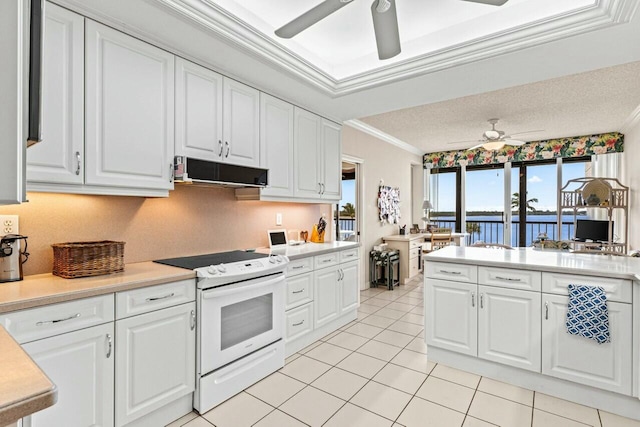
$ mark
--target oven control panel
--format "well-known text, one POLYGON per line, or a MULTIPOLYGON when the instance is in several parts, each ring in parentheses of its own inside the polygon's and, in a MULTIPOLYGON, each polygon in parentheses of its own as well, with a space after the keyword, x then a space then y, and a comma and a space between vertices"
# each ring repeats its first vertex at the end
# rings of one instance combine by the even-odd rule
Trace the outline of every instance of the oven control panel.
POLYGON ((251 276, 258 276, 284 270, 288 261, 287 256, 277 255, 271 255, 267 258, 263 258, 255 260, 237 262, 226 264, 223 263, 195 269, 198 277, 202 279, 218 279, 214 282, 210 282, 211 285, 218 285, 226 282, 230 283, 236 280, 245 280, 251 276))

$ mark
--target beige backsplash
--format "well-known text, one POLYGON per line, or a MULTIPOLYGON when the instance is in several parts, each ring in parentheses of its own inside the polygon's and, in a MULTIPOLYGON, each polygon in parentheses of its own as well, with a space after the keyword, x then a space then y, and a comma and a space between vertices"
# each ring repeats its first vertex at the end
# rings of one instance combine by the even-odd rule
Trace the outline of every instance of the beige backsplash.
POLYGON ((276 213, 283 213, 283 229, 310 230, 323 212, 331 217, 331 205, 247 201, 237 202, 232 188, 177 186, 168 198, 152 198, 28 193, 29 202, 21 205, 0 206, 0 214, 19 214, 20 234, 28 236, 28 249, 31 255, 24 267, 24 275, 51 272, 53 252, 50 244, 71 241, 116 240, 125 242, 125 263, 211 252, 268 246, 266 230, 275 228, 276 213))

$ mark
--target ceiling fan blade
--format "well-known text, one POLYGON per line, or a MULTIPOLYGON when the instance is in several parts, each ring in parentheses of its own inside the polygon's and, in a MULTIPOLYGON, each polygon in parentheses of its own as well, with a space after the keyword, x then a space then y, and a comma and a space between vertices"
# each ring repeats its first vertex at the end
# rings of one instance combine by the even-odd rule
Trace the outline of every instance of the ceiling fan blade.
POLYGON ((375 35, 378 52, 378 56, 380 60, 388 59, 398 55, 401 51, 395 0, 375 0, 371 8, 375 35), (388 9, 383 12, 379 10, 381 6, 389 3, 388 9))
POLYGON ((509 0, 463 0, 466 1, 471 2, 484 4, 497 6, 501 6, 507 2, 509 0))
POLYGON ((464 149, 467 150, 471 150, 479 148, 483 146, 485 142, 478 144, 471 147, 464 149))
POLYGON ((483 143, 487 141, 483 140, 477 140, 477 139, 475 140, 458 141, 452 142, 447 142, 447 144, 464 144, 481 142, 483 143))
POLYGON ((276 30, 275 33, 278 37, 285 38, 291 38, 311 26, 345 6, 351 3, 354 0, 326 0, 313 8, 276 30))
POLYGON ((544 132, 546 130, 530 130, 532 131, 528 131, 515 133, 510 134, 510 136, 504 136, 508 138, 509 137, 517 135, 522 135, 532 133, 544 132))

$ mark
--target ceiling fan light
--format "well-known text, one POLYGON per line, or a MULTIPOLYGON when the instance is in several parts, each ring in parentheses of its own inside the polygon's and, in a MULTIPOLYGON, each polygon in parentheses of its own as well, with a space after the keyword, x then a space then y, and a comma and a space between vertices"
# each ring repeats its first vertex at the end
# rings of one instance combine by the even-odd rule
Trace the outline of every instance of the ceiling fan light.
POLYGON ((502 141, 490 141, 483 144, 482 143, 482 148, 488 151, 496 151, 504 147, 506 142, 502 141))
POLYGON ((489 130, 484 132, 485 137, 492 140, 497 139, 501 136, 500 135, 499 131, 493 130, 489 130))
POLYGON ((391 2, 388 0, 379 0, 378 3, 378 5, 376 7, 376 11, 380 13, 383 13, 389 10, 391 6, 391 2))

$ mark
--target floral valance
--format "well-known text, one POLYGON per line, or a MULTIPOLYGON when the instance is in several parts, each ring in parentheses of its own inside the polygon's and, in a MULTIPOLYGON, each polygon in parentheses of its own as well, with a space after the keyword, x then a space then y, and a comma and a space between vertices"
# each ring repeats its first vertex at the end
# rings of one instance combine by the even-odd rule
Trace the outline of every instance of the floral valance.
POLYGON ((603 154, 623 151, 624 135, 617 132, 585 136, 554 139, 530 142, 518 147, 506 145, 501 150, 488 151, 481 148, 470 150, 449 151, 424 154, 423 163, 425 169, 457 167, 471 165, 483 165, 499 163, 528 161, 545 160, 560 157, 564 158, 579 157, 597 154, 603 154))

